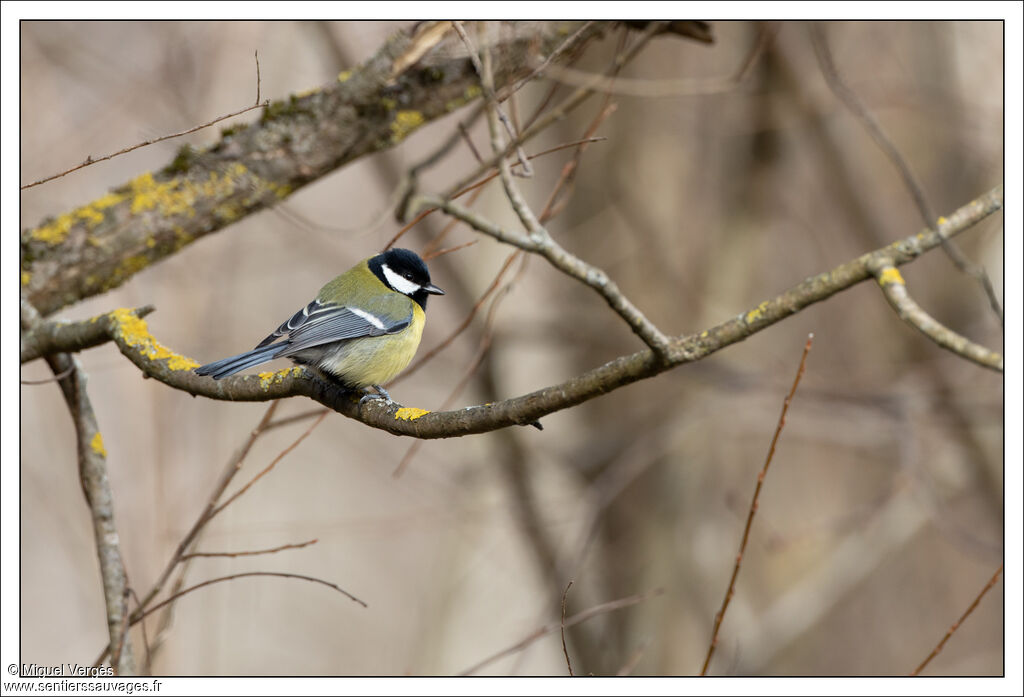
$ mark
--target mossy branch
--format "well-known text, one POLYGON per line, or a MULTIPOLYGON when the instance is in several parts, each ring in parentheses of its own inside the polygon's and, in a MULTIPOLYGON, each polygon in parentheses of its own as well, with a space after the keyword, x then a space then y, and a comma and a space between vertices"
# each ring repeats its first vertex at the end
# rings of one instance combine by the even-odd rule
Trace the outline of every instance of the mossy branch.
MULTIPOLYGON (((93 201, 21 232, 21 290, 43 317, 73 303, 119 286, 136 273, 200 238, 282 200, 300 188, 365 155, 395 146, 424 124, 452 112, 482 95, 478 77, 458 37, 422 24, 392 36, 378 52, 359 67, 341 72, 336 82, 269 104, 259 122, 226 129, 218 142, 201 152, 185 146, 161 172, 146 172, 93 201)), ((573 34, 576 24, 555 22, 516 23, 494 39, 496 85, 509 86, 533 72, 534 55, 545 56, 557 49, 559 61, 574 58, 588 41, 606 32, 611 24, 594 21, 573 34), (575 37, 571 46, 564 46, 568 35, 575 37)))
POLYGON ((740 341, 812 305, 870 278, 882 266, 898 267, 941 245, 942 239, 962 232, 1002 207, 1003 189, 999 186, 940 221, 937 230, 926 230, 871 252, 801 282, 777 296, 710 329, 695 334, 671 338, 667 359, 648 349, 620 357, 562 383, 507 400, 452 411, 434 412, 373 400, 360 404, 359 396, 325 383, 299 367, 253 375, 231 377, 219 381, 195 375, 196 361, 167 349, 149 334, 146 324, 136 311, 117 310, 101 317, 113 342, 144 374, 190 394, 231 401, 262 401, 299 396, 308 397, 344 415, 393 434, 426 439, 447 438, 491 431, 514 425, 526 425, 554 413, 686 363, 697 361, 740 341))

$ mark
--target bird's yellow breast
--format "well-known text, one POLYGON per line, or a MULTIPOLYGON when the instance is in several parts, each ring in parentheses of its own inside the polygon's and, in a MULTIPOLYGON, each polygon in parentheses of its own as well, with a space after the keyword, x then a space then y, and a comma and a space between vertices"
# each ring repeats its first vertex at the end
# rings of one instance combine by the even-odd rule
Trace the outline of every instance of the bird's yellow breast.
POLYGON ((317 363, 317 368, 356 388, 374 385, 384 385, 398 375, 409 364, 416 352, 420 342, 425 319, 424 313, 418 305, 414 305, 412 322, 406 329, 395 334, 361 338, 341 343, 335 350, 326 352, 317 363))

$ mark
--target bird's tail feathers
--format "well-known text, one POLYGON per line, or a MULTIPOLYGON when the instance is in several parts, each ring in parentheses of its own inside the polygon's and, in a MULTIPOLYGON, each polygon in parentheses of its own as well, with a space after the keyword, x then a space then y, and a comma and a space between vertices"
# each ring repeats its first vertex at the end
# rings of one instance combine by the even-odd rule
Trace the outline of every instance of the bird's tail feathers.
POLYGON ((278 343, 260 347, 238 355, 226 358, 207 364, 195 369, 194 372, 199 375, 208 375, 217 380, 234 374, 246 369, 275 359, 288 347, 288 343, 278 343))

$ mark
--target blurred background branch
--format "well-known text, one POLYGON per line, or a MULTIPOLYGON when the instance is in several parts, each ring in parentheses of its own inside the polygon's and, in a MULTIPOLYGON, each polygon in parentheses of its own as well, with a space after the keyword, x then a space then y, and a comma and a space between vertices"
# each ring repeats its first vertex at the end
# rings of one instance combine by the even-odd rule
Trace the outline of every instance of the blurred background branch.
MULTIPOLYGON (((512 131, 492 156, 478 74, 451 23, 227 22, 23 22, 22 42, 22 182, 192 125, 252 102, 251 58, 258 48, 266 117, 245 127, 194 132, 186 149, 160 141, 22 192, 22 220, 44 222, 22 234, 21 288, 47 318, 22 336, 22 657, 39 664, 85 662, 101 644, 135 650, 139 671, 157 674, 453 674, 481 660, 481 647, 516 646, 477 668, 481 674, 565 674, 559 599, 570 579, 563 638, 576 674, 687 674, 700 664, 728 576, 764 442, 763 424, 775 416, 794 339, 815 333, 815 360, 791 409, 714 658, 721 674, 906 674, 999 563, 1003 544, 1003 377, 894 324, 872 281, 879 268, 898 267, 936 323, 980 347, 1004 341, 972 278, 926 250, 957 229, 963 256, 987 272, 995 299, 1002 295, 1003 79, 1000 22, 828 23, 827 42, 802 23, 462 23, 467 37, 492 60, 496 95, 512 131), (544 417, 544 430, 506 428, 476 437, 410 442, 288 399, 263 423, 267 406, 189 398, 190 393, 259 400, 313 390, 292 372, 209 385, 181 382, 198 356, 229 355, 254 342, 327 279, 397 239, 414 250, 457 249, 429 260, 433 277, 449 294, 431 306, 422 348, 443 347, 402 383, 400 400, 436 411, 406 422, 375 406, 334 405, 367 423, 414 436, 463 434, 544 417), (124 564, 134 586, 170 598, 186 589, 185 565, 201 564, 205 579, 291 571, 297 554, 313 579, 341 579, 370 605, 366 611, 331 602, 312 584, 216 583, 159 610, 154 642, 135 624, 123 646, 96 617, 111 617, 96 569, 96 542, 67 462, 77 459, 77 433, 53 425, 65 402, 36 356, 84 349, 110 338, 134 361, 109 348, 76 354, 104 431, 124 564), (203 549, 266 551, 317 538, 318 544, 297 552, 196 558, 195 540, 179 550, 235 448, 262 422, 249 456, 269 463, 296 440, 290 427, 327 415, 288 461, 203 527, 203 549), (669 343, 670 372, 590 286, 499 240, 528 241, 541 229, 569 256, 603 272, 669 343), (414 203, 441 208, 400 233, 383 215, 414 203), (935 209, 959 214, 921 224, 900 162, 935 209), (657 587, 665 594, 621 612, 579 613, 657 587), (510 163, 503 187, 496 165, 530 143, 532 178, 510 163), (892 154, 843 98, 842 84, 874 122, 892 154), (475 408, 445 412, 452 395, 475 408), (150 316, 112 307, 160 308, 150 316)), ((933 673, 994 675, 1002 672, 1003 599, 993 592, 928 667, 933 673)))
MULTIPOLYGON (((220 141, 200 151, 184 145, 174 160, 155 173, 146 172, 97 199, 22 231, 22 291, 44 316, 65 306, 121 285, 140 270, 208 234, 283 200, 299 189, 358 158, 396 145, 426 123, 448 114, 479 96, 479 83, 464 50, 452 51, 451 40, 435 34, 427 46, 417 46, 418 33, 398 32, 357 69, 342 71, 336 82, 268 105, 258 123, 237 125, 222 131, 220 141)), ((557 23, 533 23, 500 43, 501 55, 495 73, 501 86, 513 83, 530 71, 527 52, 546 54, 562 44, 564 26, 557 23)), ((603 23, 593 23, 570 50, 576 51, 607 27, 603 23)))

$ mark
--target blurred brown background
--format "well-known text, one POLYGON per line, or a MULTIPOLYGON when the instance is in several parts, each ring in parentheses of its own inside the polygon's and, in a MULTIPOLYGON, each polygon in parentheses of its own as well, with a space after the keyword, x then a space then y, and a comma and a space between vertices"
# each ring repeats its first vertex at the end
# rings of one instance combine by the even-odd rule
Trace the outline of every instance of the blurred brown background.
MULTIPOLYGON (((199 549, 238 552, 318 539, 315 545, 268 556, 196 559, 186 583, 249 570, 286 570, 332 581, 369 603, 367 610, 318 585, 253 577, 202 589, 182 599, 151 669, 157 674, 448 674, 461 672, 558 618, 561 593, 571 579, 568 613, 661 587, 665 593, 577 626, 566 632, 575 672, 691 675, 699 671, 735 558, 751 494, 808 331, 816 341, 772 466, 711 673, 716 674, 906 674, 923 659, 996 570, 1002 559, 1002 378, 942 350, 898 320, 873 284, 864 283, 709 358, 544 419, 544 432, 526 428, 424 444, 400 478, 391 474, 412 443, 334 415, 212 524, 199 549)), ((613 96, 618 106, 584 156, 571 205, 548 226, 565 247, 605 269, 662 330, 676 335, 709 328, 813 275, 923 227, 897 171, 826 86, 805 24, 717 23, 712 47, 673 37, 657 37, 622 76, 650 80, 729 76, 765 29, 778 33, 739 88, 709 95, 613 96)), ((255 99, 254 51, 259 50, 262 97, 277 99, 320 85, 369 56, 400 23, 28 22, 22 24, 22 183, 244 107, 255 99)), ((66 309, 60 316, 78 320, 120 306, 156 305, 148 327, 166 345, 203 363, 250 348, 340 271, 380 249, 398 228, 389 212, 399 176, 451 132, 463 112, 421 129, 399 147, 339 171, 288 198, 284 211, 265 211, 182 250, 112 293, 66 309)), ((1002 26, 999 22, 826 24, 835 65, 906 157, 938 214, 949 214, 1003 179, 1002 26)), ((195 399, 148 379, 109 345, 81 354, 107 450, 122 546, 133 588, 147 590, 199 512, 224 466, 267 407, 195 399)), ((77 479, 73 428, 53 383, 21 387, 22 662, 91 664, 107 641, 92 531, 77 479)), ((596 295, 534 258, 497 312, 493 347, 456 406, 511 397, 563 380, 642 346, 596 295)), ((23 228, 82 204, 143 172, 168 164, 181 144, 210 145, 224 124, 105 162, 22 193, 23 228)), ((1003 333, 980 288, 936 250, 902 270, 913 296, 939 321, 996 351, 1003 333)), ((477 245, 431 262, 434 279, 449 295, 432 300, 421 354, 448 335, 495 276, 509 249, 483 238, 477 245)), ((1001 581, 935 660, 926 674, 998 675, 1003 669, 1003 586, 1001 581)), ((403 404, 438 409, 477 352, 483 315, 429 367, 395 386, 391 393, 403 404)), ((566 674, 557 631, 480 671, 484 674, 566 674)), ((996 214, 957 239, 1002 293, 1002 215, 996 214)), ((246 481, 306 429, 306 422, 275 430, 257 442, 236 485, 246 481)), ((526 148, 530 153, 581 137, 602 103, 600 95, 526 148)), ((536 176, 520 186, 539 210, 569 155, 567 151, 534 161, 536 176)), ((476 166, 462 145, 422 183, 440 192, 476 166)), ((514 218, 495 183, 477 204, 482 214, 513 227, 514 218)), ((605 70, 620 34, 590 46, 577 69, 605 70)), ((436 215, 402 241, 417 250, 444 224, 436 215)), ((528 113, 551 84, 542 80, 519 95, 528 113)), ((296 398, 280 406, 279 416, 307 411, 313 404, 296 398)), ((42 360, 23 367, 24 380, 49 376, 42 360)), ((478 148, 488 148, 482 121, 471 131, 478 148)), ((475 238, 459 227, 447 244, 475 238)))

